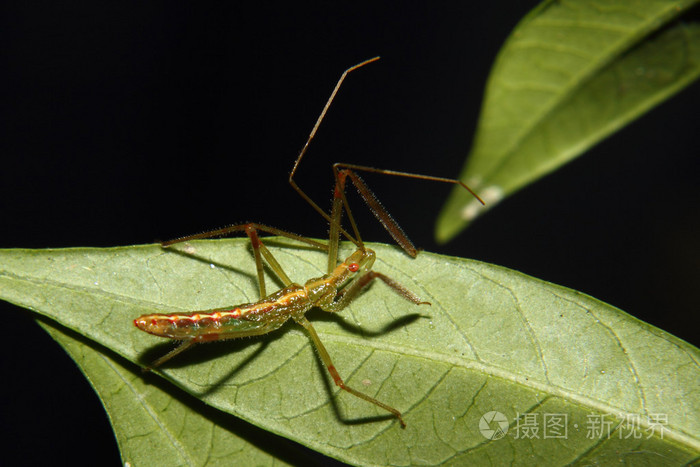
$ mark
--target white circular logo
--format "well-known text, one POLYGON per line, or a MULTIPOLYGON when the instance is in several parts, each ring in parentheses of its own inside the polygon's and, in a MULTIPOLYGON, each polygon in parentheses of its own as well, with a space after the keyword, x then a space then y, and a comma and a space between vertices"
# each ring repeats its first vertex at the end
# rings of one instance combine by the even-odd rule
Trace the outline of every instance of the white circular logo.
POLYGON ((507 433, 509 425, 508 421, 505 415, 497 411, 490 411, 482 416, 479 422, 479 428, 482 435, 489 440, 497 440, 503 438, 507 433))

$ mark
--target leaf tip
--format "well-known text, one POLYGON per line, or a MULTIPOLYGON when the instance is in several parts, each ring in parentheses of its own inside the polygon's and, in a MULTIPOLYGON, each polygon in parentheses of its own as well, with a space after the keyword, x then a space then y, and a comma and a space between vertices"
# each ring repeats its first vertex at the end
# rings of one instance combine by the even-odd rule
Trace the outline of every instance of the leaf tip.
POLYGON ((497 185, 492 185, 478 190, 478 194, 483 199, 484 205, 476 198, 467 199, 459 197, 451 199, 443 210, 437 222, 435 234, 436 242, 443 244, 448 242, 473 221, 486 211, 490 209, 504 198, 504 191, 502 187, 497 185))

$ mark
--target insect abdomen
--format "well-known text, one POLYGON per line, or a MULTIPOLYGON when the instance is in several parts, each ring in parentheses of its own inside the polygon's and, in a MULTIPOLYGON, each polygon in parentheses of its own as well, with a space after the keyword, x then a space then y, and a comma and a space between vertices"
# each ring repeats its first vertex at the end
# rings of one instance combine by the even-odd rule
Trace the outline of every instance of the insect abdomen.
POLYGON ((135 320, 134 324, 141 330, 157 336, 181 340, 185 340, 198 338, 202 340, 217 340, 223 338, 222 334, 229 334, 233 332, 249 331, 259 327, 259 323, 243 318, 247 311, 245 307, 236 307, 238 308, 195 313, 180 313, 143 315, 135 320), (207 339, 207 335, 212 336, 207 339))

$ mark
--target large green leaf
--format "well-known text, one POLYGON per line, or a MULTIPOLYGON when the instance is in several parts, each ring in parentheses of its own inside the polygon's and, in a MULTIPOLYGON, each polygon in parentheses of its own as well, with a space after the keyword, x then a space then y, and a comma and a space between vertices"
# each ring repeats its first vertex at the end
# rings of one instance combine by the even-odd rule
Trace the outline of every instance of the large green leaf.
MULTIPOLYGON (((292 324, 268 336, 197 347, 168 364, 161 374, 177 386, 214 407, 349 463, 389 465, 492 462, 505 463, 607 463, 614 459, 672 465, 694 460, 700 451, 700 351, 690 345, 593 298, 492 265, 425 253, 412 260, 393 247, 374 245, 379 257, 374 269, 386 273, 432 303, 432 307, 412 305, 378 282, 341 314, 309 313, 345 381, 402 411, 409 426, 405 429, 375 406, 335 390, 302 329, 292 324), (510 426, 505 438, 488 441, 480 431, 481 417, 492 411, 503 413, 510 426), (545 417, 565 416, 566 438, 545 438, 545 417), (525 439, 527 423, 539 424, 539 439, 525 439), (595 422, 610 423, 610 435, 592 431, 595 422)), ((132 362, 149 362, 172 347, 134 328, 132 320, 145 312, 207 309, 256 299, 253 262, 245 239, 194 242, 181 247, 182 254, 153 245, 106 249, 0 250, 0 296, 58 322, 132 362)), ((143 389, 136 369, 111 366, 89 375, 95 387, 122 388, 106 406, 115 425, 134 423, 128 430, 160 437, 169 431, 195 459, 217 459, 229 454, 230 442, 203 447, 187 423, 176 430, 158 431, 142 412, 167 406, 172 399, 177 412, 196 419, 189 409, 181 409, 177 391, 167 391, 146 404, 131 397, 143 389)), ((286 247, 273 250, 284 267, 299 280, 319 275, 325 261, 321 252, 286 247)), ((208 424, 203 419, 193 424, 195 431, 208 424)), ((214 423, 209 428, 226 435, 214 423)))
POLYGON ((448 241, 486 209, 490 209, 506 196, 559 167, 694 81, 700 73, 700 24, 676 23, 659 32, 661 28, 698 0, 621 2, 614 0, 577 0, 568 2, 545 2, 525 17, 515 29, 498 55, 489 79, 474 144, 460 177, 485 198, 487 206, 483 207, 462 190, 453 190, 440 215, 435 229, 438 241, 448 241))

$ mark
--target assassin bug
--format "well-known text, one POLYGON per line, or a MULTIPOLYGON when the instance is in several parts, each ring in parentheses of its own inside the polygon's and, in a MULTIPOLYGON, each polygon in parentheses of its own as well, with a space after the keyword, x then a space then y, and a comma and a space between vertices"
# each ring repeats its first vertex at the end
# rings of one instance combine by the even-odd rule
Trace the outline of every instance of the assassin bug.
POLYGON ((333 167, 335 186, 331 214, 326 213, 295 183, 294 177, 300 163, 347 74, 380 58, 375 57, 349 68, 342 74, 315 124, 290 173, 289 182, 295 191, 330 224, 330 236, 327 244, 271 227, 254 223, 239 224, 162 243, 163 247, 190 240, 208 238, 244 231, 251 241, 257 272, 260 296, 260 301, 235 306, 190 313, 149 314, 139 317, 133 322, 139 329, 154 335, 181 341, 180 345, 154 362, 150 368, 155 368, 198 343, 266 334, 280 327, 291 318, 305 328, 336 385, 342 389, 393 414, 405 429, 406 423, 398 410, 364 393, 347 386, 339 374, 314 328, 304 315, 314 306, 328 312, 338 312, 347 306, 361 290, 375 279, 379 279, 404 298, 417 305, 429 304, 389 277, 371 269, 376 257, 375 252, 365 247, 345 196, 345 186, 347 178, 354 185, 372 212, 406 253, 415 258, 418 250, 355 171, 362 171, 459 184, 481 201, 465 184, 457 180, 391 171, 356 165, 336 163, 333 167), (291 280, 258 235, 258 231, 290 238, 328 252, 328 267, 326 275, 311 279, 300 285, 291 280), (283 283, 285 288, 268 295, 265 285, 263 259, 283 283), (356 245, 356 250, 338 265, 338 249, 340 234, 356 245), (352 234, 341 227, 341 218, 344 210, 351 226, 352 234))

